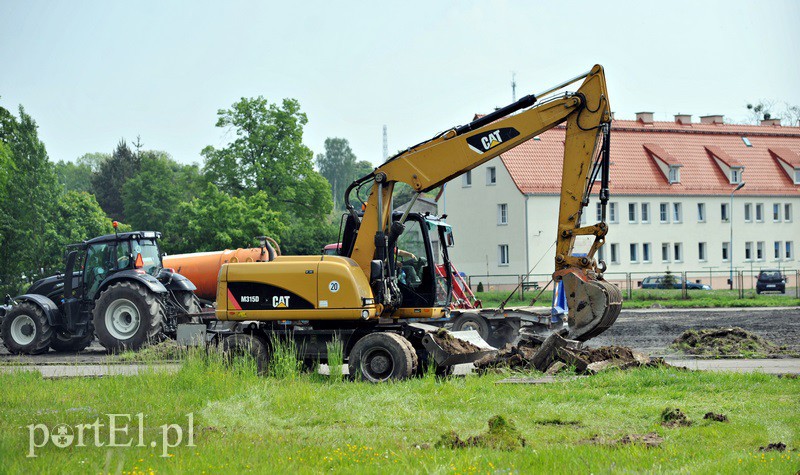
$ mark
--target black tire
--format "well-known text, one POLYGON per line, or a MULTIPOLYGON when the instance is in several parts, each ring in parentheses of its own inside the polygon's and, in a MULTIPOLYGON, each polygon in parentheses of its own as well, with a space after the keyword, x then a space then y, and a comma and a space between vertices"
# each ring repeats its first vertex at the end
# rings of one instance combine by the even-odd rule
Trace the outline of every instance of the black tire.
POLYGON ((467 313, 459 316, 455 319, 452 325, 452 331, 457 331, 474 330, 478 332, 480 336, 484 341, 488 341, 490 334, 490 326, 487 320, 478 314, 471 314, 467 313))
POLYGON ((96 302, 94 310, 93 322, 96 335, 101 344, 109 351, 116 352, 127 350, 137 350, 150 343, 158 342, 162 337, 165 313, 160 296, 133 282, 124 281, 110 286, 102 292, 96 302))
POLYGON ((48 352, 55 331, 49 324, 43 310, 38 306, 29 302, 22 302, 9 310, 3 319, 2 326, 2 339, 9 352, 13 354, 25 354, 34 355, 48 352))
POLYGON ((79 337, 65 335, 59 332, 56 332, 50 344, 50 348, 57 352, 79 352, 84 350, 91 344, 94 339, 94 335, 91 331, 86 335, 79 337))
POLYGON ((248 334, 233 334, 224 338, 221 343, 222 352, 231 363, 236 357, 247 356, 252 357, 256 364, 259 376, 267 373, 269 365, 269 352, 265 343, 261 338, 248 334))
POLYGON ((178 324, 187 323, 198 323, 201 319, 198 317, 188 317, 183 313, 190 314, 197 314, 201 312, 202 308, 199 300, 192 291, 176 291, 174 294, 179 312, 180 312, 177 321, 178 324))
POLYGON ((418 363, 416 354, 408 340, 397 334, 385 332, 367 334, 357 342, 351 350, 348 361, 351 378, 359 378, 363 380, 376 383, 391 380, 400 380, 408 378, 413 374, 418 363))

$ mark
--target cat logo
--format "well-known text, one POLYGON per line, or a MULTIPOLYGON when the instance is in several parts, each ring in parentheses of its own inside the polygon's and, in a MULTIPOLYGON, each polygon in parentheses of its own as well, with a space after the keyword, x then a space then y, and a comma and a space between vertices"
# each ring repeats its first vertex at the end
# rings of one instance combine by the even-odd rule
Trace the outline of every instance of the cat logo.
POLYGON ((519 132, 513 128, 508 127, 493 130, 472 136, 467 139, 467 143, 472 150, 480 154, 490 150, 498 146, 508 140, 518 136, 519 132))
POLYGON ((289 306, 289 302, 290 296, 273 296, 272 300, 272 304, 273 308, 288 308, 289 306))

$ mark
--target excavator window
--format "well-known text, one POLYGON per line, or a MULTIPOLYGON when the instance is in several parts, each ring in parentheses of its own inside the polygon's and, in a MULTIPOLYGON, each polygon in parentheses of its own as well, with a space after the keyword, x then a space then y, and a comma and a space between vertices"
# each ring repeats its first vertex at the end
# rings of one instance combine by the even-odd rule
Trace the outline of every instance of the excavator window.
POLYGON ((406 223, 405 231, 399 237, 395 251, 396 272, 399 286, 403 295, 403 307, 414 307, 431 306, 434 300, 435 289, 434 284, 434 274, 431 266, 429 248, 429 240, 427 240, 427 229, 422 227, 422 221, 410 219, 406 223))

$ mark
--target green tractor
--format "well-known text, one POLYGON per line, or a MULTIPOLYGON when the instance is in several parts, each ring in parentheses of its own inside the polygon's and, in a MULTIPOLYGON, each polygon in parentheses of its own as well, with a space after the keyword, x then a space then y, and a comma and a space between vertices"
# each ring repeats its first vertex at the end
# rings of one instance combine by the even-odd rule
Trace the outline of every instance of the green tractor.
POLYGON ((51 348, 57 351, 82 351, 96 338, 108 351, 137 350, 147 344, 175 334, 178 323, 190 322, 201 310, 193 282, 173 270, 163 268, 158 242, 162 234, 151 231, 135 231, 101 236, 81 243, 68 246, 64 272, 40 280, 32 284, 26 293, 14 298, 6 296, 6 306, 0 308, 2 340, 9 352, 16 354, 38 354, 46 352, 51 348))

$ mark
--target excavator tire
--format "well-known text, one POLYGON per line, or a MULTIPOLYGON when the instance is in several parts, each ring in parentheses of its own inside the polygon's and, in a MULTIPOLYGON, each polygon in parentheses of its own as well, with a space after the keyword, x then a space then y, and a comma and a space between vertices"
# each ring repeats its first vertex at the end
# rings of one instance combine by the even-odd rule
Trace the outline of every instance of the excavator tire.
POLYGON ((367 335, 360 339, 353 347, 350 353, 348 362, 351 377, 375 383, 391 380, 400 380, 409 378, 414 372, 415 368, 414 362, 417 361, 416 353, 404 337, 390 332, 375 332, 367 335))
POLYGON ((15 354, 25 354, 34 355, 48 352, 55 331, 49 324, 44 311, 37 305, 27 302, 22 302, 9 310, 3 319, 2 326, 2 336, 3 342, 10 353, 15 354))

